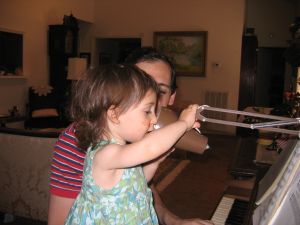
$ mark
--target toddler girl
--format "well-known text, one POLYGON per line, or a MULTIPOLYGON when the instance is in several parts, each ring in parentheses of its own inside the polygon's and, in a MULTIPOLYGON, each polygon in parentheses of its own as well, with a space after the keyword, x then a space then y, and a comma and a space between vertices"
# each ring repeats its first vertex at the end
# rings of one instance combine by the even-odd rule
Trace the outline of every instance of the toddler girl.
POLYGON ((129 224, 135 225, 150 224, 159 224, 152 202, 152 194, 146 183, 153 177, 160 161, 159 157, 168 151, 186 131, 199 126, 195 119, 197 105, 193 105, 184 110, 177 121, 153 132, 153 125, 157 122, 156 109, 159 87, 151 77, 136 67, 127 65, 107 65, 102 67, 97 71, 90 72, 86 77, 77 83, 73 89, 70 111, 71 115, 76 122, 76 135, 79 141, 79 145, 84 149, 89 146, 85 160, 83 183, 81 190, 72 207, 64 224, 105 224, 109 225, 118 224, 122 225, 129 224))

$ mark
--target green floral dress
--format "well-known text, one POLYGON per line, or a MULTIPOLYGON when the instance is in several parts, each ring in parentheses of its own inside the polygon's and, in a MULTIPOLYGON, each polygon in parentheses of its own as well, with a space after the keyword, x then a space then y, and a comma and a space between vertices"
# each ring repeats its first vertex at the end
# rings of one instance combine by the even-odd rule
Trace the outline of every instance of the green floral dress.
POLYGON ((119 182, 112 188, 106 191, 96 184, 92 176, 92 164, 95 153, 100 150, 106 145, 114 142, 102 141, 94 148, 88 150, 85 160, 83 181, 81 191, 74 203, 65 222, 66 225, 87 225, 91 224, 116 225, 147 225, 158 224, 158 220, 153 205, 152 192, 148 186, 141 166, 124 169, 123 174, 119 182))

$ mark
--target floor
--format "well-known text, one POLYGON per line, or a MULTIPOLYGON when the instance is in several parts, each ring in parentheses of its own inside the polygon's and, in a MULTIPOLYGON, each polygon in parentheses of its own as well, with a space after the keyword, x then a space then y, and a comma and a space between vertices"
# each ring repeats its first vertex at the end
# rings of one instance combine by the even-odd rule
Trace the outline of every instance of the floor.
MULTIPOLYGON (((209 142, 211 148, 202 155, 197 155, 193 153, 188 153, 179 151, 175 152, 171 157, 182 159, 186 159, 191 161, 185 168, 169 186, 161 192, 161 196, 169 209, 177 215, 184 218, 191 218, 196 217, 204 219, 210 219, 218 203, 232 178, 229 174, 228 170, 233 157, 235 146, 238 140, 233 136, 227 136, 211 134, 207 134, 209 142)), ((9 223, 0 222, 0 225, 4 224, 17 225, 46 225, 46 222, 34 221, 22 218, 16 218, 13 222, 9 223)), ((2 217, 1 221, 3 221, 3 214, 2 217)))
POLYGON ((0 216, 1 220, 0 225, 46 225, 47 223, 47 222, 31 220, 26 218, 17 217, 13 218, 11 218, 11 215, 5 215, 6 219, 5 219, 3 214, 0 214, 0 216))
POLYGON ((237 142, 237 138, 232 136, 212 135, 208 135, 209 144, 211 148, 202 155, 197 155, 192 153, 188 153, 187 158, 192 161, 175 180, 172 184, 161 193, 161 196, 169 209, 175 213, 175 214, 184 218, 192 218, 196 217, 204 219, 210 219, 217 205, 232 179, 233 179, 229 173, 229 168, 232 161, 237 142))

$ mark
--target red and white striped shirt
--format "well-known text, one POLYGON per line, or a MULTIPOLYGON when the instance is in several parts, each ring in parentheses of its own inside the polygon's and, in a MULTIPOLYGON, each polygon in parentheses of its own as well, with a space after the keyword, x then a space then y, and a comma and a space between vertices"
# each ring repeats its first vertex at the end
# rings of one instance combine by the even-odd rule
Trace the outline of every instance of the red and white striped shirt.
POLYGON ((50 193, 58 196, 70 198, 76 198, 80 191, 82 183, 83 171, 84 159, 86 153, 81 150, 78 146, 78 142, 75 136, 75 129, 74 124, 71 124, 63 131, 55 145, 54 150, 52 161, 50 179, 50 193))

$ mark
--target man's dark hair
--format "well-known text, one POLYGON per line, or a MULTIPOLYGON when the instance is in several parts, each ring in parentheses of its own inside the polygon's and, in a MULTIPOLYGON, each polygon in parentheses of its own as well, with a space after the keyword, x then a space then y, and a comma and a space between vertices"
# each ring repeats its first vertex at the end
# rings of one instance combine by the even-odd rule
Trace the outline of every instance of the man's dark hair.
POLYGON ((176 90, 177 86, 176 81, 176 75, 174 66, 167 56, 161 53, 154 48, 152 47, 143 47, 141 48, 135 49, 133 52, 126 57, 125 62, 130 64, 134 64, 142 62, 149 62, 162 61, 166 63, 170 67, 171 71, 171 82, 170 86, 172 95, 176 90))

